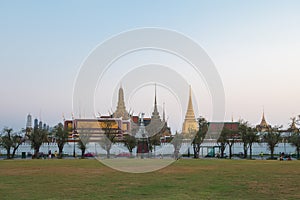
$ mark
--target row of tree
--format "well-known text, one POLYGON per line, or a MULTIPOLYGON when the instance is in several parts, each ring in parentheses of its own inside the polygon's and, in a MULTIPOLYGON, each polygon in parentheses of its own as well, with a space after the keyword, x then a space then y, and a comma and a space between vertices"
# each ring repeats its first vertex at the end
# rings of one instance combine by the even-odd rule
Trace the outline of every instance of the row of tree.
MULTIPOLYGON (((81 151, 81 156, 83 159, 88 143, 89 143, 90 131, 80 132, 80 134, 73 132, 73 130, 69 130, 64 127, 62 123, 59 123, 50 130, 43 127, 36 126, 32 129, 28 128, 18 132, 14 132, 12 128, 3 128, 0 138, 0 144, 7 152, 7 159, 14 159, 16 151, 21 144, 26 141, 29 141, 34 152, 32 158, 40 158, 40 148, 43 143, 48 143, 53 141, 57 144, 59 152, 58 153, 58 158, 62 158, 64 145, 69 141, 69 135, 71 131, 73 134, 74 139, 76 135, 77 146, 81 151)), ((117 139, 117 133, 110 125, 110 123, 106 123, 106 127, 103 128, 105 138, 104 136, 98 143, 107 153, 107 158, 110 158, 110 151, 114 143, 121 141, 117 139)), ((132 156, 133 149, 137 146, 137 141, 135 137, 131 135, 125 135, 122 141, 129 151, 132 156)), ((155 146, 160 145, 160 138, 158 134, 148 138, 148 142, 149 150, 151 151, 155 150, 155 146)))
MULTIPOLYGON (((259 132, 256 128, 252 126, 246 121, 240 120, 239 125, 237 130, 228 129, 224 127, 220 134, 219 138, 217 139, 217 143, 220 145, 221 157, 224 157, 224 151, 228 145, 229 151, 229 158, 232 158, 232 149, 235 142, 243 143, 243 154, 244 158, 248 158, 248 149, 249 151, 249 158, 252 159, 252 147, 254 143, 262 143, 262 142, 267 144, 271 154, 271 158, 274 158, 274 150, 277 145, 280 141, 284 141, 289 143, 294 146, 295 146, 297 154, 297 158, 300 159, 300 134, 299 129, 291 128, 287 129, 290 131, 290 135, 284 137, 282 134, 285 130, 281 130, 282 126, 277 126, 271 127, 267 130, 263 132, 259 132)), ((200 147, 204 140, 208 130, 208 123, 206 119, 202 117, 198 118, 199 129, 194 138, 192 142, 194 153, 194 158, 199 158, 200 147)), ((295 118, 292 118, 294 123, 295 118)))
MULTIPOLYGON (((271 158, 274 158, 274 150, 277 144, 284 139, 296 147, 297 157, 300 158, 300 133, 298 129, 293 129, 290 136, 283 138, 282 135, 282 131, 280 126, 276 126, 267 130, 266 132, 260 133, 246 121, 240 121, 237 130, 223 128, 217 142, 219 144, 221 153, 220 157, 224 157, 224 151, 228 145, 229 151, 229 158, 232 158, 232 149, 235 142, 243 143, 244 158, 248 158, 248 150, 249 152, 249 158, 252 159, 252 147, 254 143, 264 142, 267 143, 271 153, 271 158)), ((69 133, 74 130, 66 130, 61 122, 50 130, 36 126, 32 129, 28 128, 19 132, 15 132, 10 128, 4 128, 0 137, 0 144, 7 152, 7 158, 10 159, 15 157, 16 151, 21 144, 27 140, 29 140, 34 151, 33 158, 39 158, 39 151, 42 144, 47 143, 54 140, 57 144, 59 150, 58 154, 58 158, 62 158, 64 145, 68 142, 69 133)), ((199 129, 193 136, 192 143, 194 154, 194 158, 199 158, 200 149, 208 131, 208 123, 206 119, 202 117, 198 118, 199 129)), ((104 135, 103 140, 99 142, 100 146, 107 152, 107 158, 110 158, 110 153, 113 143, 121 141, 116 138, 117 134, 107 123, 107 127, 104 128, 104 135)), ((179 152, 183 141, 189 139, 181 134, 177 133, 170 138, 171 145, 172 143, 174 147, 174 155, 175 159, 179 159, 179 152)), ((81 133, 77 143, 78 148, 80 149, 83 157, 89 140, 89 133, 81 133)), ((137 141, 135 137, 130 135, 125 135, 122 141, 132 155, 133 150, 137 145, 137 141)), ((155 146, 160 145, 161 144, 160 133, 159 133, 147 139, 150 152, 155 151, 155 146)))
POLYGON ((31 147, 34 151, 33 158, 39 158, 40 154, 39 152, 40 148, 43 143, 50 143, 54 138, 58 146, 59 152, 58 157, 61 158, 62 156, 63 148, 68 139, 68 131, 64 129, 63 125, 60 123, 54 127, 50 132, 48 129, 37 126, 33 128, 29 128, 22 130, 18 132, 14 132, 12 128, 3 128, 0 138, 0 145, 5 149, 7 153, 6 152, 7 159, 11 159, 15 157, 16 151, 21 144, 26 141, 30 141, 31 147), (12 152, 11 154, 11 150, 13 150, 12 152))

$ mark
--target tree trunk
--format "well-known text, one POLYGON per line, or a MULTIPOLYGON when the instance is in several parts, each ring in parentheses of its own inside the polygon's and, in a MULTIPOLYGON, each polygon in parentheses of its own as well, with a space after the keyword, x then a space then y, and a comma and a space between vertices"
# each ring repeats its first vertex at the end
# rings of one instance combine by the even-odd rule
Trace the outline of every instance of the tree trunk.
POLYGON ((245 142, 243 148, 244 152, 244 156, 242 157, 247 158, 247 154, 248 148, 246 143, 245 142))
POLYGON ((33 158, 38 159, 39 157, 38 153, 39 155, 39 147, 35 147, 37 148, 34 148, 34 153, 33 158))
POLYGON ((20 145, 22 143, 19 143, 13 150, 13 152, 11 158, 13 159, 15 156, 16 151, 20 145))
POLYGON ((300 157, 300 147, 297 147, 297 159, 299 159, 300 157))
POLYGON ((15 155, 17 148, 14 148, 12 154, 11 158, 13 159, 15 156, 15 155))
POLYGON ((10 159, 11 157, 10 152, 10 148, 5 149, 7 150, 7 159, 10 159))
POLYGON ((233 158, 232 157, 232 144, 229 144, 229 159, 233 158))
POLYGON ((221 145, 221 158, 224 158, 224 152, 226 148, 222 143, 221 145))
POLYGON ((270 147, 271 155, 271 159, 275 158, 274 157, 274 147, 272 147, 271 149, 270 147))
POLYGON ((250 159, 252 159, 252 144, 249 144, 250 152, 250 159))
POLYGON ((193 144, 194 157, 196 160, 197 156, 197 148, 196 144, 193 144))
POLYGON ((61 159, 62 159, 62 158, 63 154, 62 156, 63 150, 63 148, 59 147, 59 154, 58 158, 61 159))
POLYGON ((107 150, 107 157, 109 160, 110 156, 110 150, 107 150))
POLYGON ((85 158, 84 153, 85 155, 85 149, 82 149, 81 152, 81 158, 84 159, 85 158))

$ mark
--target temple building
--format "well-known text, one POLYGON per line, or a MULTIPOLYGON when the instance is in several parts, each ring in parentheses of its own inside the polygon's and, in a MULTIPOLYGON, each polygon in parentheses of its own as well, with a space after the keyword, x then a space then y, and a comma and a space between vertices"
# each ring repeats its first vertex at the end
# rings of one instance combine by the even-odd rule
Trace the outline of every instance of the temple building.
POLYGON ((271 126, 266 122, 265 118, 264 111, 263 111, 261 123, 260 124, 256 126, 257 131, 262 132, 266 132, 270 130, 271 128, 271 126))
POLYGON ((165 128, 166 124, 166 122, 160 118, 160 117, 157 106, 156 88, 156 84, 155 86, 155 90, 154 103, 154 109, 151 116, 151 120, 149 124, 146 127, 147 133, 148 131, 149 136, 153 136, 159 134, 161 134, 162 130, 165 128))
POLYGON ((192 92, 191 87, 190 85, 189 92, 189 98, 187 110, 184 121, 182 129, 182 133, 185 134, 187 134, 198 131, 198 124, 195 118, 195 116, 192 101, 192 92))
MULTIPOLYGON (((134 116, 129 114, 126 109, 124 98, 124 90, 120 86, 118 94, 118 100, 116 109, 114 113, 106 116, 100 116, 94 119, 79 119, 65 120, 65 128, 72 131, 69 132, 69 141, 74 141, 74 135, 82 133, 86 133, 90 135, 90 141, 95 142, 99 141, 103 136, 104 131, 109 128, 113 134, 116 134, 116 140, 122 141, 124 136, 128 134, 135 136, 140 129, 141 121, 140 116, 134 116)), ((165 114, 163 114, 163 121, 160 117, 157 106, 156 91, 155 87, 154 108, 151 118, 143 118, 143 125, 149 137, 155 136, 162 137, 167 136, 171 136, 171 132, 165 120, 165 114)), ((165 111, 162 112, 165 113, 165 111)))

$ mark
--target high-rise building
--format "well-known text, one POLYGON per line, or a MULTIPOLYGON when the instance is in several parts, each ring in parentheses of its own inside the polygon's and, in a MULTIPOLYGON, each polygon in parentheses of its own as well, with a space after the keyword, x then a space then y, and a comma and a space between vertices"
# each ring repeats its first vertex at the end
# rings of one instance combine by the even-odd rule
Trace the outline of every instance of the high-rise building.
POLYGON ((32 117, 29 113, 27 116, 26 127, 27 128, 32 128, 32 117))
POLYGON ((35 119, 34 122, 34 128, 38 128, 38 119, 35 119))
POLYGON ((185 134, 192 133, 198 131, 198 125, 196 120, 195 117, 192 101, 192 92, 191 87, 190 85, 189 92, 189 98, 187 110, 184 121, 182 129, 182 133, 185 134))
POLYGON ((39 128, 41 131, 43 128, 43 124, 41 120, 39 123, 38 129, 39 128))

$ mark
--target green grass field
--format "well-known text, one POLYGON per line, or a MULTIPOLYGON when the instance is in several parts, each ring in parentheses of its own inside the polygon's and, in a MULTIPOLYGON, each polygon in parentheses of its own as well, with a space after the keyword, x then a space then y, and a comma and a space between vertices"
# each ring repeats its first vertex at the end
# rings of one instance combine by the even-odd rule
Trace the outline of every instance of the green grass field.
POLYGON ((63 160, 54 160, 4 160, 0 161, 0 199, 123 199, 229 199, 300 199, 300 161, 277 161, 255 160, 215 160, 207 159, 191 160, 187 159, 179 160, 167 167, 158 171, 147 173, 135 174, 116 171, 105 166, 96 160, 91 159, 63 160))

